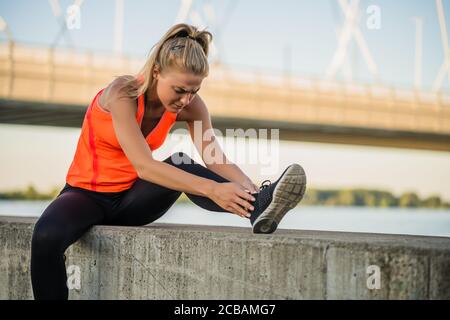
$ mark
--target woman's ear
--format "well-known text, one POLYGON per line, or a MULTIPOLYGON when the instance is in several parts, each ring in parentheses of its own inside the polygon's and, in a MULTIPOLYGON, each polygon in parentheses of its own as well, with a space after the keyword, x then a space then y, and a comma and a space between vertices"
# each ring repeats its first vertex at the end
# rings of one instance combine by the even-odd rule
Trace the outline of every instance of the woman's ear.
POLYGON ((158 80, 159 78, 160 73, 160 69, 158 65, 155 65, 153 69, 153 78, 154 80, 158 80))

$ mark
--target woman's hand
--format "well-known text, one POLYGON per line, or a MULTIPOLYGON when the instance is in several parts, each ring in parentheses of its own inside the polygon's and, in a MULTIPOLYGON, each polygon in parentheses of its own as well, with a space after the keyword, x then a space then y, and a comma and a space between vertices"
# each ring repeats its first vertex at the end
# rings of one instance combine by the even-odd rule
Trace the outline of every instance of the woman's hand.
POLYGON ((254 201, 255 199, 250 193, 246 192, 244 187, 236 183, 232 182, 227 182, 225 183, 218 183, 213 186, 210 196, 208 197, 212 200, 222 208, 230 212, 238 215, 245 218, 249 218, 250 214, 247 210, 253 211, 254 207, 247 201, 254 201))
POLYGON ((259 191, 259 189, 248 177, 242 184, 243 188, 249 191, 247 192, 253 193, 251 194, 258 193, 259 191))

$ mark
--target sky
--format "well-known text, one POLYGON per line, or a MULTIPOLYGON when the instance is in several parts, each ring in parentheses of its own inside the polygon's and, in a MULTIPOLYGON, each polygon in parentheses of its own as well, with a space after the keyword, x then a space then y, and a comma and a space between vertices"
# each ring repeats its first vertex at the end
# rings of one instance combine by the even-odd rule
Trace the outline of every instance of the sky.
MULTIPOLYGON (((211 2, 215 10, 216 20, 205 23, 216 38, 215 44, 219 49, 221 62, 232 66, 282 72, 287 71, 305 77, 322 78, 336 49, 336 28, 342 25, 344 17, 336 0, 288 1, 224 0, 211 2)), ((386 189, 398 194, 411 190, 422 196, 438 194, 450 201, 450 153, 386 148, 299 142, 281 142, 277 158, 280 168, 294 162, 301 163, 307 172, 309 185, 315 187, 362 187, 386 189)), ((426 91, 432 86, 443 60, 443 50, 437 17, 435 1, 382 0, 376 1, 361 0, 361 19, 358 25, 366 41, 379 71, 379 81, 387 85, 411 89, 414 82, 414 54, 415 38, 414 15, 424 20, 423 39, 422 84, 426 91), (372 4, 380 8, 380 30, 371 30, 366 27, 367 14, 365 10, 372 4)), ((43 190, 62 185, 76 147, 79 129, 7 125, 0 125, 0 190, 26 186, 30 182, 43 190)), ((153 45, 174 22, 181 1, 160 1, 126 0, 125 4, 123 54, 144 58, 153 45)), ((0 0, 0 15, 6 22, 15 41, 46 46, 53 42, 59 30, 59 23, 53 15, 48 0, 0 0)), ((80 28, 68 31, 76 49, 112 53, 114 46, 114 0, 85 0, 81 7, 80 28)), ((353 45, 350 50, 355 81, 372 83, 377 80, 369 73, 357 47, 353 45)), ((257 181, 276 176, 261 176, 261 166, 241 164, 247 173, 257 181)), ((164 158, 173 150, 175 144, 170 141, 156 153, 157 157, 164 158)), ((450 0, 443 0, 447 22, 450 23, 450 0)), ((73 1, 60 1, 63 12, 73 1)), ((448 91, 450 87, 447 78, 442 89, 448 91)), ((70 44, 63 40, 59 45, 64 46, 70 44)), ((5 41, 5 35, 0 33, 0 40, 5 41)), ((208 1, 196 1, 200 4, 208 1)))

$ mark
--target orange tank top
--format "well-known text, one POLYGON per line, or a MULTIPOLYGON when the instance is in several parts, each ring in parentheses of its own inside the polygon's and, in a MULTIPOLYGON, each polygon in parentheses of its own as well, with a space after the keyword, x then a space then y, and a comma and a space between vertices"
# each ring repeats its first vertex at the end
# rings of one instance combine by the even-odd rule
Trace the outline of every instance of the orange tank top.
MULTIPOLYGON (((66 182, 72 186, 99 192, 119 192, 129 189, 138 177, 136 170, 126 156, 118 141, 113 127, 111 114, 100 107, 98 100, 99 96, 106 89, 104 88, 97 93, 87 110, 83 122, 81 132, 74 157, 66 177, 66 182)), ((165 140, 171 128, 176 120, 177 114, 165 110, 165 111, 159 122, 156 126, 145 138, 151 150, 155 150, 161 146, 165 140)), ((136 117, 137 122, 141 127, 145 109, 144 95, 138 96, 138 107, 136 117)))

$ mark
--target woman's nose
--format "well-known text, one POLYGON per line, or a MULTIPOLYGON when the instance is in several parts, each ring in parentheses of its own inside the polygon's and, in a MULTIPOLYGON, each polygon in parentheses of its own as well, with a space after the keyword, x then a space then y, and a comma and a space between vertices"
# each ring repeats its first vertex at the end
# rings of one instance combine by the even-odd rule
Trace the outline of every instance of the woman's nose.
POLYGON ((192 99, 193 96, 192 93, 188 93, 184 94, 181 100, 181 101, 183 104, 184 105, 188 105, 192 99))

